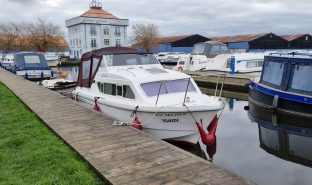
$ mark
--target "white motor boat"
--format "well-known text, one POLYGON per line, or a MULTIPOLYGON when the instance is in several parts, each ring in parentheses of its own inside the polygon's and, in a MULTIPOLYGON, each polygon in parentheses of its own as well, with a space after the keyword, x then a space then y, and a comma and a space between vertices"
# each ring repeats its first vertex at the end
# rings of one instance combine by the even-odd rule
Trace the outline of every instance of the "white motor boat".
POLYGON ((202 70, 215 71, 230 72, 232 68, 236 72, 254 72, 261 71, 264 58, 264 53, 242 53, 230 54, 228 48, 225 44, 219 42, 213 41, 207 41, 207 42, 195 44, 191 55, 180 58, 177 64, 173 69, 183 71, 181 70, 197 71, 202 70))
POLYGON ((59 65, 60 63, 60 59, 58 55, 55 55, 57 54, 52 52, 48 52, 44 54, 45 57, 49 66, 51 67, 55 67, 59 65))
POLYGON ((72 98, 83 105, 97 110, 116 121, 128 124, 133 123, 140 125, 144 131, 161 139, 186 142, 196 144, 201 137, 203 141, 213 132, 215 133, 217 119, 217 113, 225 107, 220 98, 206 95, 202 93, 192 78, 185 74, 177 71, 164 69, 152 54, 138 53, 135 49, 121 47, 105 48, 84 54, 81 60, 77 87, 72 93, 72 98))
POLYGON ((1 60, 1 66, 5 69, 11 71, 13 69, 14 63, 14 55, 12 54, 5 54, 3 58, 3 60, 1 60))

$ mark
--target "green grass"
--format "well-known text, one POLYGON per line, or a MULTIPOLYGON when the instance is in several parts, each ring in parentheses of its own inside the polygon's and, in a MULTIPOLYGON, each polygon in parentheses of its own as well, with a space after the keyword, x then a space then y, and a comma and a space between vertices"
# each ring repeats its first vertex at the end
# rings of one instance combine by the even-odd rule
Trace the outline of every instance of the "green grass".
POLYGON ((40 120, 8 89, 4 85, 0 83, 0 185, 6 184, 19 185, 29 184, 34 185, 38 184, 77 185, 89 185, 106 184, 78 155, 52 132, 46 127, 44 123, 40 120))

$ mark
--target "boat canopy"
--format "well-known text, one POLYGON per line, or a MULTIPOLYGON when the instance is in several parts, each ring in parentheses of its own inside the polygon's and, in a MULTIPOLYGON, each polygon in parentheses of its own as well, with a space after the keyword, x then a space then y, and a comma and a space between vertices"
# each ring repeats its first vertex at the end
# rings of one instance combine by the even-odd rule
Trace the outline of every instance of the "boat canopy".
POLYGON ((48 65, 44 55, 43 54, 28 52, 26 53, 18 53, 14 54, 14 58, 16 67, 20 70, 39 70, 37 69, 43 70, 47 70, 51 68, 48 65))
POLYGON ((102 60, 104 54, 105 55, 109 55, 128 54, 138 54, 138 52, 136 49, 125 47, 106 47, 108 48, 104 48, 85 53, 82 56, 79 68, 78 82, 77 86, 83 87, 90 88, 95 77, 102 60))
POLYGON ((194 55, 204 55, 208 58, 213 58, 220 54, 228 54, 229 52, 227 45, 220 42, 214 41, 206 41, 208 42, 199 43, 194 45, 192 53, 194 55))
POLYGON ((303 94, 307 94, 312 95, 312 80, 311 82, 312 74, 312 55, 300 54, 281 54, 275 53, 268 56, 265 56, 264 61, 263 69, 260 83, 262 83, 269 86, 280 90, 298 93, 303 94))

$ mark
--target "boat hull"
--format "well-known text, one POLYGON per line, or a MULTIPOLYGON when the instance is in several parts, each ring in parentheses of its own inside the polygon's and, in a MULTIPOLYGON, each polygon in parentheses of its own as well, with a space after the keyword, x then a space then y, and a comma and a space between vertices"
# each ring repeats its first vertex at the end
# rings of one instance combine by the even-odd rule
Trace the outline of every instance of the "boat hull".
MULTIPOLYGON (((189 112, 185 108, 185 112, 166 112, 158 109, 153 112, 146 112, 143 110, 138 110, 137 115, 138 119, 143 127, 143 131, 157 137, 157 138, 166 140, 181 141, 193 144, 195 144, 199 141, 200 137, 196 123, 189 112)), ((116 107, 103 103, 99 101, 97 104, 99 107, 101 113, 113 119, 114 120, 129 124, 131 124, 134 120, 133 110, 128 110, 116 107)), ((213 111, 209 111, 195 112, 192 113, 195 118, 198 119, 197 122, 202 122, 204 130, 208 133, 207 128, 213 119, 217 115, 218 110, 213 111)), ((75 99, 84 106, 85 106, 91 109, 94 107, 94 100, 78 95, 74 95, 75 99)))
POLYGON ((50 79, 51 77, 51 70, 17 70, 19 71, 15 71, 16 75, 20 76, 24 78, 26 78, 30 80, 35 80, 50 79), (27 74, 29 76, 26 76, 26 72, 27 74), (43 77, 42 75, 43 72, 43 77))
POLYGON ((305 117, 312 117, 312 105, 310 101, 312 100, 311 98, 305 96, 295 95, 292 93, 288 93, 284 91, 275 90, 271 88, 267 88, 258 83, 252 82, 249 89, 249 101, 260 106, 265 107, 268 109, 274 110, 275 111, 282 112, 289 115, 297 115, 295 116, 301 115, 305 117), (274 97, 278 97, 277 103, 274 103, 274 97))

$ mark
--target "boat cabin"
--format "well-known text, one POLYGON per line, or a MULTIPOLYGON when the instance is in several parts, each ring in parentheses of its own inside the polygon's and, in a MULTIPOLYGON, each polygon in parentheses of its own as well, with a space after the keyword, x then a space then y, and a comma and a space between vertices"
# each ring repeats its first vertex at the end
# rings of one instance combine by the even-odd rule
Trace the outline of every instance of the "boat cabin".
POLYGON ((213 58, 217 56, 218 55, 223 54, 227 54, 229 53, 229 49, 228 49, 227 45, 220 42, 214 41, 206 41, 208 42, 199 43, 194 45, 192 53, 192 55, 204 55, 208 58, 213 58))
POLYGON ((262 74, 261 78, 260 83, 279 90, 302 94, 312 95, 312 54, 300 54, 296 53, 288 54, 283 54, 275 53, 268 56, 265 56, 262 74))

